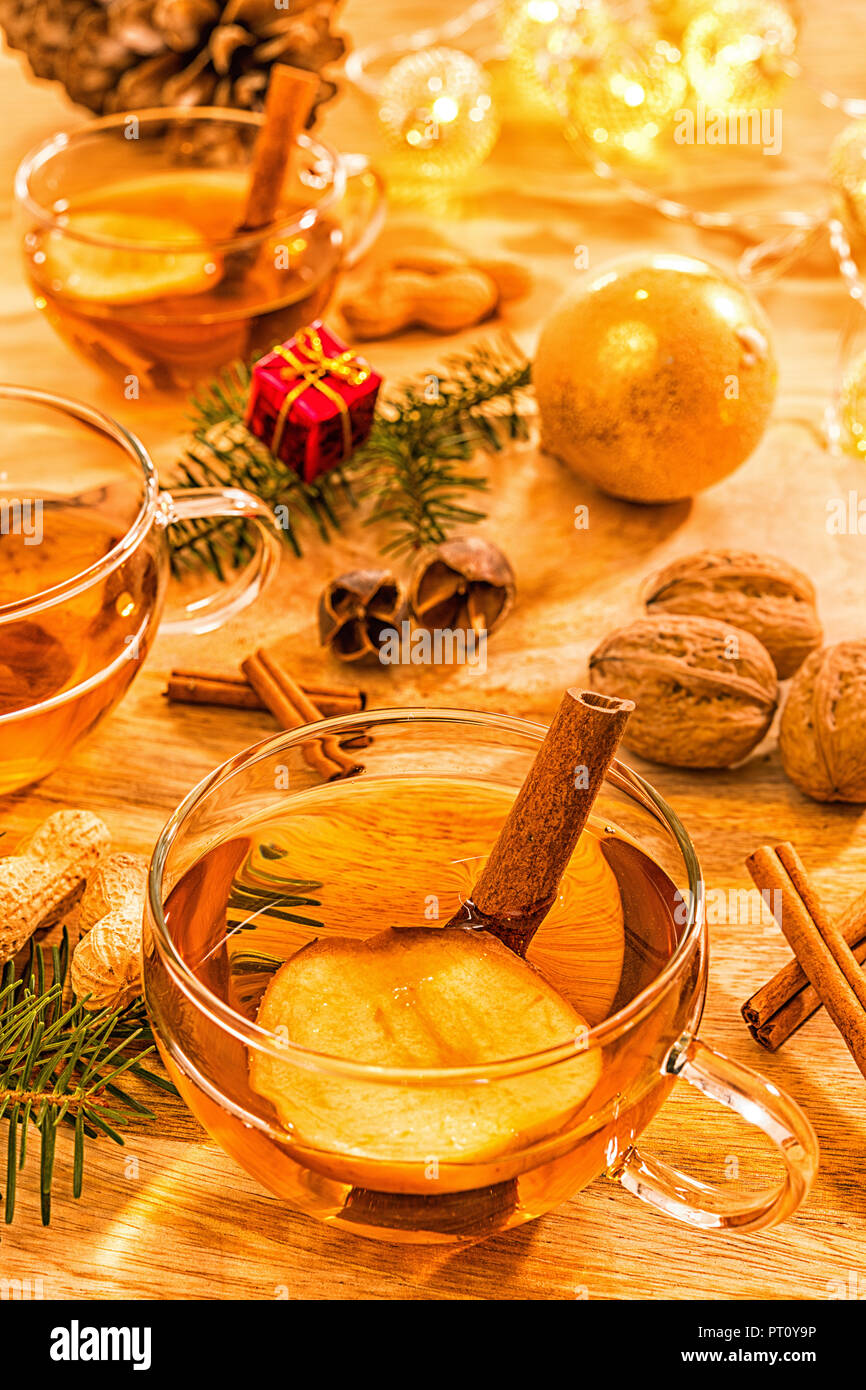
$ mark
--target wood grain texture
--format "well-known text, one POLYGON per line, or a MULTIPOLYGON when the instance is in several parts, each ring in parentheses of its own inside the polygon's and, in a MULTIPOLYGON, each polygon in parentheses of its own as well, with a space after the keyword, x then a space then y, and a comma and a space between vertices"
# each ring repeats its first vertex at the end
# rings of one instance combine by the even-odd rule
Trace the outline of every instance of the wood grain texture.
MULTIPOLYGON (((743 923, 735 892, 750 887, 743 860, 760 842, 794 841, 831 910, 841 910, 866 878, 866 826, 857 807, 813 804, 783 778, 773 733, 741 771, 700 774, 639 766, 672 802, 694 838, 711 890, 711 970, 702 1036, 730 1056, 757 1067, 802 1102, 819 1134, 823 1160, 815 1191, 802 1211, 779 1229, 756 1236, 722 1238, 677 1227, 602 1179, 562 1209, 514 1233, 464 1252, 400 1249, 335 1234, 278 1204, 223 1156, 180 1105, 166 1105, 160 1129, 131 1130, 126 1148, 91 1144, 84 1198, 70 1200, 70 1145, 60 1137, 54 1223, 40 1227, 35 1165, 20 1177, 17 1222, 0 1233, 0 1279, 41 1279, 45 1298, 549 1299, 827 1298, 850 1282, 866 1295, 866 1190, 862 1179, 866 1110, 863 1080, 826 1017, 816 1017, 776 1056, 761 1052, 746 1031, 738 1007, 786 958, 787 946, 771 919, 743 923)), ((398 667, 371 676, 369 704, 467 705, 550 720, 565 686, 584 681, 586 657, 603 634, 638 615, 638 592, 645 575, 679 554, 719 544, 776 552, 812 574, 829 641, 864 635, 864 538, 826 534, 826 500, 865 486, 862 466, 827 458, 801 425, 779 423, 745 468, 694 502, 651 511, 598 497, 530 444, 513 448, 491 463, 490 517, 481 529, 507 551, 518 577, 516 609, 490 643, 487 670, 398 667), (574 508, 589 505, 589 530, 575 530, 574 508)), ((368 561, 371 533, 350 525, 336 546, 309 545, 303 564, 288 557, 269 595, 221 633, 202 638, 159 639, 129 696, 59 773, 0 803, 1 827, 14 836, 60 806, 87 806, 106 818, 120 849, 146 852, 178 799, 213 766, 276 728, 267 713, 172 706, 160 694, 171 666, 230 666, 259 643, 280 641, 303 679, 343 679, 345 673, 315 647, 314 601, 328 577, 368 561)), ((587 246, 592 264, 635 247, 676 250, 731 264, 742 247, 734 237, 699 235, 632 207, 582 169, 550 125, 530 122, 507 130, 493 158, 460 199, 428 210, 394 205, 378 257, 412 231, 413 241, 448 237, 481 253, 524 258, 537 276, 531 297, 508 308, 508 324, 529 351, 545 315, 571 277, 574 246, 587 246)), ((71 118, 60 92, 28 82, 16 60, 0 58, 1 105, 8 114, 0 156, 0 375, 81 396, 118 416, 145 440, 165 476, 177 451, 183 402, 154 397, 134 402, 63 346, 35 312, 21 276, 10 211, 12 170, 26 149, 71 118)), ((782 367, 779 418, 819 422, 833 387, 848 302, 825 257, 817 256, 761 297, 773 323, 782 367)), ((779 1171, 764 1142, 680 1085, 641 1141, 647 1149, 707 1180, 731 1181, 733 1155, 750 1180, 779 1171)), ((374 13, 352 0, 344 24, 357 43, 429 22, 429 8, 414 0, 394 0, 374 13)), ((416 333, 367 349, 377 367, 391 377, 431 367, 438 353, 455 345, 416 333)), ((838 0, 824 37, 837 72, 855 86, 863 50, 845 36, 857 0, 838 0)), ((350 94, 328 111, 325 134, 348 149, 366 144, 370 113, 350 94)))

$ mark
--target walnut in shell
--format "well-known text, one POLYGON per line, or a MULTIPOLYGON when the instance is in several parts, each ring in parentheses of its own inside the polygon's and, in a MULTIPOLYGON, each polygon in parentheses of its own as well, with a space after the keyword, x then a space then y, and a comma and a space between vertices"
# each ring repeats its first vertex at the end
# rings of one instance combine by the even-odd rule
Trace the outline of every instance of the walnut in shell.
POLYGON ((774 556, 736 550, 707 550, 675 560, 650 579, 644 591, 648 613, 663 611, 717 619, 753 634, 769 651, 780 679, 788 678, 797 671, 810 652, 821 646, 823 634, 816 610, 815 590, 809 578, 795 567, 774 556))
POLYGON ((866 803, 866 640, 843 642, 814 653, 808 658, 791 684, 780 722, 780 752, 785 772, 802 791, 815 800, 866 803))
POLYGON ((410 581, 409 600, 413 614, 418 623, 428 629, 489 632, 504 619, 512 606, 515 594, 515 578, 509 562, 495 545, 479 537, 454 537, 420 557, 410 581))
POLYGON ((329 646, 340 660, 352 662, 378 658, 383 632, 399 623, 404 605, 401 588, 394 576, 387 571, 370 569, 350 572, 330 581, 320 598, 318 614, 320 641, 323 646, 329 646))
POLYGON ((623 738, 627 746, 649 760, 679 767, 712 768, 728 767, 744 759, 767 734, 777 705, 778 687, 774 665, 766 649, 749 633, 716 620, 700 617, 659 614, 645 617, 613 633, 598 646, 590 658, 591 681, 599 691, 634 700, 636 707, 623 738))

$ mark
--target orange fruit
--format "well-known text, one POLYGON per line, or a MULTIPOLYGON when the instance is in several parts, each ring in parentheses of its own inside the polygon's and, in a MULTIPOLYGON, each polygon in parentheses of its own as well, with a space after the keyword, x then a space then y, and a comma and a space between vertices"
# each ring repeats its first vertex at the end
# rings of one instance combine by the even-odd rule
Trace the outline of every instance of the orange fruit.
POLYGON ((656 254, 616 261, 587 273, 573 292, 557 307, 543 328, 533 366, 533 380, 540 416, 543 448, 558 456, 582 478, 613 496, 637 502, 660 503, 684 499, 726 477, 748 457, 762 438, 773 408, 777 373, 769 326, 762 311, 742 285, 703 261, 681 256, 656 254))

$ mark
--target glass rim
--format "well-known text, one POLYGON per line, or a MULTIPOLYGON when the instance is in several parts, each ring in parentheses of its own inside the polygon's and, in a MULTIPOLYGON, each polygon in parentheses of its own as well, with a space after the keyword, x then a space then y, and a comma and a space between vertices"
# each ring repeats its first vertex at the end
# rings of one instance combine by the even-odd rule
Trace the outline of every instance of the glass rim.
POLYGON ((0 401, 18 401, 56 411, 98 431, 118 445, 139 468, 144 486, 144 495, 136 516, 120 541, 95 563, 61 583, 9 604, 0 604, 0 625, 29 617, 79 594, 103 579, 133 552, 150 529, 157 506, 158 478, 155 466, 147 451, 136 436, 108 414, 75 399, 44 389, 0 382, 0 401))
POLYGON ((287 1042, 231 1008, 200 981, 176 947, 163 913, 162 886, 167 857, 182 827, 195 808, 239 772, 305 741, 314 730, 316 737, 361 731, 373 724, 461 724, 510 732, 541 742, 547 732, 546 725, 515 716, 449 707, 428 706, 381 709, 337 716, 280 733, 242 750, 201 779, 186 795, 162 829, 151 856, 147 884, 147 906, 158 952, 174 981, 196 1009, 237 1040, 278 1061, 296 1064, 307 1070, 366 1081, 397 1084, 447 1085, 480 1082, 523 1074, 580 1057, 592 1049, 606 1046, 646 1016, 678 975, 700 942, 703 929, 703 879, 696 851, 679 817, 649 782, 617 758, 612 762, 604 781, 641 798, 669 830, 683 858, 688 881, 687 917, 682 935, 665 966, 649 984, 620 1009, 576 1039, 537 1052, 464 1067, 423 1068, 391 1067, 357 1062, 287 1042))
MULTIPOLYGON (((106 249, 151 253, 189 253, 195 250, 195 243, 178 240, 156 241, 117 238, 76 231, 64 225, 61 214, 45 206, 30 190, 32 176, 56 155, 91 136, 116 130, 132 117, 141 122, 155 120, 207 121, 262 127, 263 113, 221 107, 166 106, 144 108, 117 113, 86 122, 70 131, 57 131, 29 150, 18 164, 14 178, 15 201, 43 226, 56 230, 68 239, 106 249)), ((331 186, 323 197, 290 218, 276 218, 265 226, 251 231, 207 239, 208 248, 222 253, 256 247, 275 236, 308 230, 333 203, 341 198, 345 188, 346 176, 342 158, 335 148, 306 132, 300 132, 295 143, 318 157, 325 156, 331 168, 331 186)))

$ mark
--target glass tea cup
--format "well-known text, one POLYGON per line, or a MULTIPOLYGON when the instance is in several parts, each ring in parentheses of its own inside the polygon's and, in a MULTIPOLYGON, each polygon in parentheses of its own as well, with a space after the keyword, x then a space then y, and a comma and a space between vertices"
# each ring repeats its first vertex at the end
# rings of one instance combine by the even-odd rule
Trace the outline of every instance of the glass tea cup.
POLYGON ((270 349, 322 314, 332 295, 341 267, 352 263, 379 233, 385 211, 381 181, 360 156, 342 155, 306 133, 298 137, 277 211, 266 227, 241 234, 253 149, 264 118, 259 114, 222 108, 157 108, 110 116, 49 138, 29 153, 18 167, 15 184, 25 266, 37 305, 75 348, 121 379, 131 375, 155 388, 185 388, 231 361, 270 349))
MULTIPOLYGON (((523 720, 458 710, 386 710, 334 719, 262 742, 221 766, 187 796, 160 835, 151 863, 144 938, 144 988, 161 1055, 188 1106, 223 1149, 270 1191, 323 1222, 376 1239, 422 1243, 467 1242, 521 1224, 561 1204, 602 1173, 671 1217, 701 1228, 755 1230, 782 1220, 802 1203, 817 1167, 817 1143, 808 1121, 795 1103, 753 1071, 716 1053, 696 1036, 705 995, 707 950, 700 872, 693 846, 673 811, 645 781, 621 763, 613 764, 552 910, 530 946, 528 958, 587 1020, 591 1029, 537 1053, 498 1058, 483 1065, 392 1065, 366 1060, 352 1034, 334 1054, 292 1041, 283 1027, 267 1029, 256 1022, 261 999, 280 963, 312 940, 327 945, 335 936, 370 937, 388 926, 427 927, 447 919, 466 895, 544 735, 544 728, 523 720), (785 1166, 779 1185, 756 1194, 710 1187, 667 1166, 637 1147, 641 1134, 679 1079, 733 1110, 775 1143, 785 1166), (325 734, 357 749, 354 776, 326 784, 317 751, 325 734), (527 1128, 517 1117, 553 1087, 556 1112, 527 1128), (445 1114, 446 1151, 429 1147, 427 1119, 445 1114)), ((301 996, 297 1008, 325 1018, 320 999, 301 996)))
POLYGON ((269 508, 253 496, 237 488, 161 490, 153 463, 139 441, 117 422, 84 404, 41 390, 0 384, 0 796, 39 779, 59 765, 76 743, 123 695, 148 652, 162 617, 169 566, 166 530, 173 522, 221 516, 250 518, 258 527, 259 545, 248 567, 219 592, 195 600, 180 614, 162 621, 162 630, 204 632, 219 625, 254 600, 279 561, 280 534, 269 508))

